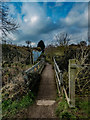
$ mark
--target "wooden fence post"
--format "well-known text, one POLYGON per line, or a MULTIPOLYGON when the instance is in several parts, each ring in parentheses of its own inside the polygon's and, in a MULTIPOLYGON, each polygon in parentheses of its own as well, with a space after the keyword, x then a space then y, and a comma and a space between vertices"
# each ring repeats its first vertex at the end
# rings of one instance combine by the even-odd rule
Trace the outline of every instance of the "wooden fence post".
POLYGON ((69 106, 71 107, 75 107, 75 79, 77 71, 76 64, 76 60, 74 59, 70 59, 69 62, 69 97, 70 101, 69 106))

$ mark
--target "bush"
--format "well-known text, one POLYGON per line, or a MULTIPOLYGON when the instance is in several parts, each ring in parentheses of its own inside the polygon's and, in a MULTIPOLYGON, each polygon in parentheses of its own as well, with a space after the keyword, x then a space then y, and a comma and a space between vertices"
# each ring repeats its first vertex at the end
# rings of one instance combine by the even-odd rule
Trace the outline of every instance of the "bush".
POLYGON ((65 70, 69 71, 68 70, 69 59, 71 59, 75 58, 76 53, 76 49, 68 48, 66 50, 65 48, 64 55, 65 56, 60 56, 56 57, 56 60, 58 65, 60 69, 60 70, 64 71, 65 70))
POLYGON ((37 89, 38 89, 41 77, 41 75, 36 72, 34 73, 32 73, 28 75, 28 86, 30 90, 32 90, 36 95, 37 89))
POLYGON ((68 112, 66 111, 61 114, 62 117, 60 118, 65 119, 70 120, 70 119, 72 115, 68 112))

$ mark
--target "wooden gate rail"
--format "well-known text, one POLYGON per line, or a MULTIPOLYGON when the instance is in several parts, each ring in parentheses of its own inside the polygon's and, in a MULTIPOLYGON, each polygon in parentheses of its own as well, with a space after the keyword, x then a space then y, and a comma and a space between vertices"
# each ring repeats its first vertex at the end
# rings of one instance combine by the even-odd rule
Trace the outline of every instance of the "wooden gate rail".
POLYGON ((65 88, 63 84, 63 90, 65 94, 66 99, 69 106, 70 106, 70 98, 68 96, 65 88))

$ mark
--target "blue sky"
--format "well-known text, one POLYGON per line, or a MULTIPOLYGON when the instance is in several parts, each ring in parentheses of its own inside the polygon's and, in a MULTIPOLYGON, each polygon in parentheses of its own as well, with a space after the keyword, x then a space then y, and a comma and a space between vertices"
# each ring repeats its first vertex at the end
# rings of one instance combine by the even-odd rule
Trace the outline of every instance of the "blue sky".
POLYGON ((23 44, 24 45, 26 40, 30 40, 32 42, 32 46, 36 46, 38 42, 38 41, 42 39, 45 43, 47 45, 51 44, 53 40, 53 44, 54 44, 58 41, 55 40, 55 35, 59 33, 65 32, 69 35, 71 39, 71 43, 78 43, 82 40, 83 40, 87 41, 88 23, 88 3, 86 2, 9 2, 7 3, 10 9, 9 14, 16 19, 17 23, 19 23, 20 27, 17 33, 11 34, 10 33, 9 38, 13 40, 13 43, 19 44, 23 44))
POLYGON ((90 0, 2 0, 5 1, 18 2, 89 2, 90 0))

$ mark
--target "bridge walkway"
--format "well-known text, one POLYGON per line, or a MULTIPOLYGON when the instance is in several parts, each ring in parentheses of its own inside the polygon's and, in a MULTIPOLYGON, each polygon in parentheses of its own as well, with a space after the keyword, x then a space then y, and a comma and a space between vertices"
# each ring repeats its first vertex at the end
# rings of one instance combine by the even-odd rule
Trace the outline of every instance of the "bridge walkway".
POLYGON ((47 63, 46 62, 46 66, 42 73, 41 78, 41 80, 38 93, 37 98, 35 104, 32 104, 34 105, 28 107, 28 108, 23 115, 23 118, 56 118, 55 111, 55 110, 57 106, 57 104, 55 100, 56 100, 57 93, 56 84, 54 77, 54 71, 51 64, 47 63))

